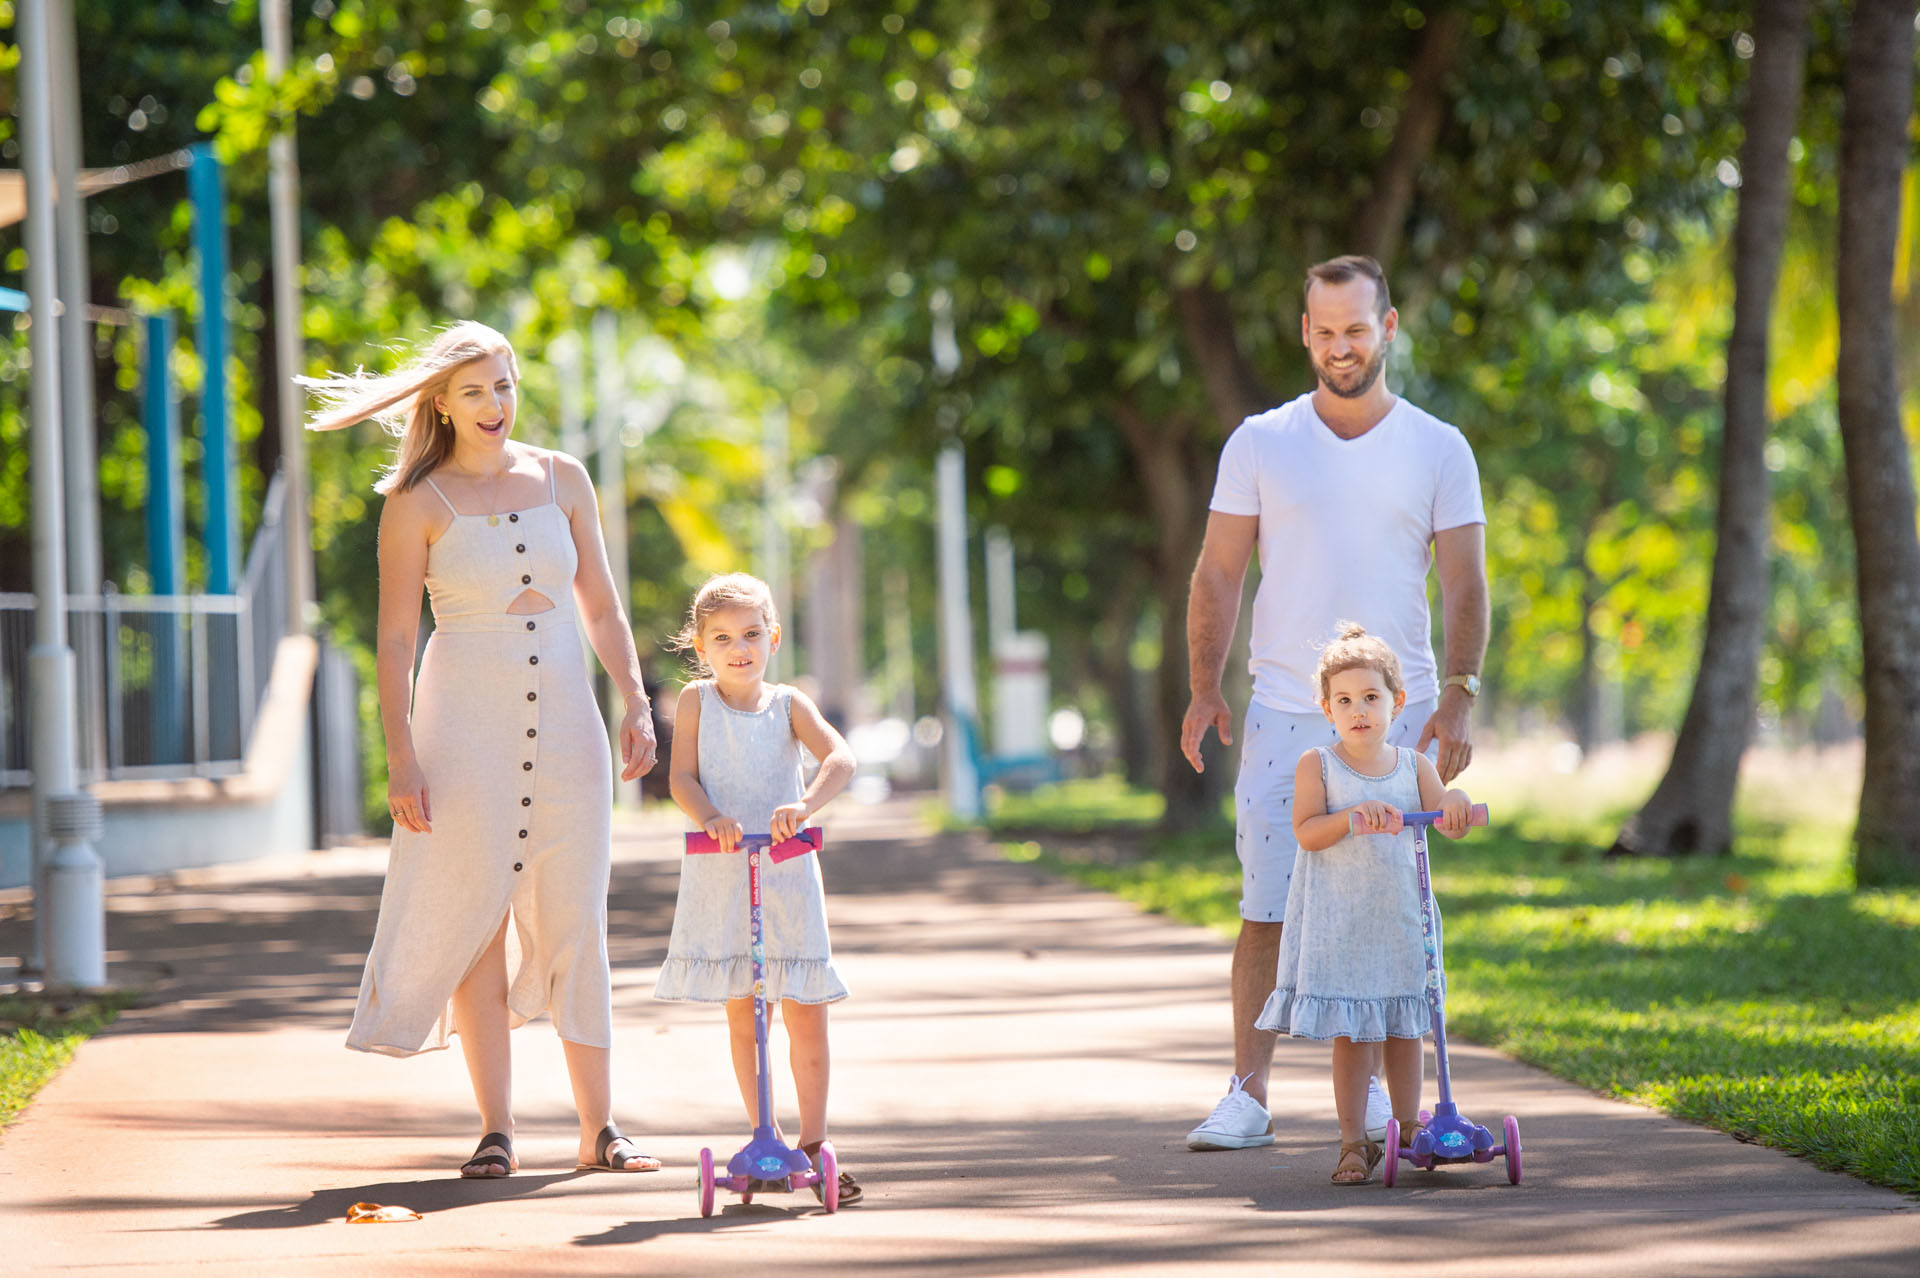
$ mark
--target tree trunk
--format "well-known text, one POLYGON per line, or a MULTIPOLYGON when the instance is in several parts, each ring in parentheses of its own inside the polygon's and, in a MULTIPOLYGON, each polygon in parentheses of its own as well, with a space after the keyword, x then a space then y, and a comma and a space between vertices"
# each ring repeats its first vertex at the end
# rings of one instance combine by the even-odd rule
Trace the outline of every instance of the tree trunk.
POLYGON ((1900 419, 1891 288, 1914 89, 1914 4, 1909 0, 1859 0, 1853 10, 1845 67, 1840 159, 1837 294, 1839 327, 1838 410, 1856 549, 1866 715, 1865 765, 1855 841, 1856 881, 1861 885, 1920 882, 1920 555, 1911 462, 1900 419))
POLYGON ((1447 8, 1428 16, 1420 46, 1408 71, 1408 85, 1392 140, 1377 169, 1369 197, 1353 223, 1350 252, 1368 254, 1387 266, 1397 251, 1420 169, 1431 154, 1446 115, 1445 78, 1452 68, 1468 16, 1462 8, 1447 8))
POLYGON ((1099 679, 1107 691, 1113 717, 1117 754, 1129 786, 1148 788, 1159 784, 1154 755, 1155 718, 1140 696, 1140 674, 1134 668, 1131 657, 1134 632, 1143 593, 1131 577, 1112 596, 1103 611, 1102 628, 1112 636, 1110 644, 1089 643, 1089 655, 1099 679))
POLYGON ((1195 774, 1177 748, 1177 736, 1189 697, 1185 621, 1188 587, 1204 535, 1207 475, 1194 456, 1195 425, 1184 421, 1153 422, 1126 400, 1115 402, 1115 417, 1129 443, 1160 538, 1152 573, 1160 620, 1162 651, 1154 701, 1156 767, 1167 806, 1162 821, 1169 829, 1209 822, 1214 805, 1232 782, 1217 769, 1195 774))
POLYGON ((1744 111, 1740 191, 1734 241, 1735 309, 1728 347, 1715 552, 1700 666, 1667 772, 1642 809, 1626 823, 1611 851, 1617 854, 1725 853, 1731 848, 1733 799, 1741 758, 1748 743, 1769 597, 1770 482, 1764 459, 1767 423, 1768 331, 1790 201, 1790 146, 1797 118, 1806 61, 1807 17, 1805 0, 1760 0, 1754 12, 1754 50, 1744 111))

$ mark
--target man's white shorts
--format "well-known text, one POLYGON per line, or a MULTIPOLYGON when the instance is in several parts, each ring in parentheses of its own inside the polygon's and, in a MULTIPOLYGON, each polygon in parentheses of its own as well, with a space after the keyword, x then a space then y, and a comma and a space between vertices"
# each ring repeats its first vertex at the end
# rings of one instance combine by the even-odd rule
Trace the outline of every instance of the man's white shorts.
MULTIPOLYGON (((1244 718, 1240 769, 1235 787, 1236 851, 1243 869, 1242 919, 1260 922, 1283 922, 1297 848, 1292 828, 1292 805, 1295 771, 1301 755, 1311 748, 1332 745, 1338 738, 1324 714, 1290 714, 1253 702, 1244 718)), ((1391 745, 1412 748, 1437 705, 1436 699, 1408 704, 1389 729, 1388 740, 1391 745)), ((1435 755, 1438 743, 1429 743, 1428 755, 1435 755)))

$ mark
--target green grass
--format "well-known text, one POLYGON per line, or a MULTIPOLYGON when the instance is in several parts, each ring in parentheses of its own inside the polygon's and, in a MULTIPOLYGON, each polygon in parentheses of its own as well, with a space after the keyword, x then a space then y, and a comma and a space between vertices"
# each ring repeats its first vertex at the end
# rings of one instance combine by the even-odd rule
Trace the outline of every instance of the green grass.
MULTIPOLYGON (((1450 989, 1448 1029, 1609 1095, 1641 1103, 1920 1196, 1920 891, 1853 891, 1840 803, 1791 811, 1742 809, 1736 854, 1719 859, 1607 860, 1601 854, 1625 814, 1616 807, 1580 807, 1553 778, 1554 816, 1508 796, 1496 805, 1496 825, 1458 844, 1435 840, 1435 891, 1445 910, 1450 989)), ((1227 827, 1170 838, 1123 824, 1099 841, 1042 834, 1051 797, 1042 791, 1022 800, 1019 840, 1006 850, 1168 915, 1231 933, 1237 926, 1239 871, 1227 827)), ((1061 811, 1077 820, 1086 796, 1062 796, 1061 811)))
POLYGON ((33 1097, 71 1058, 81 1043, 107 1025, 130 1000, 130 995, 111 994, 76 998, 57 998, 41 995, 0 995, 0 1129, 11 1123, 33 1097))

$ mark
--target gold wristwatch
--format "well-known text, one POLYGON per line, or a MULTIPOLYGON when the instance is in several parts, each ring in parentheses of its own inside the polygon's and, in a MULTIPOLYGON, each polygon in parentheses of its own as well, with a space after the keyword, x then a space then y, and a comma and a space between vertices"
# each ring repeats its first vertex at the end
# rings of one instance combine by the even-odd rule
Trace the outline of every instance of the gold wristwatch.
POLYGON ((1447 677, 1443 682, 1442 687, 1460 687, 1471 697, 1477 697, 1480 692, 1480 677, 1476 674, 1455 674, 1447 677))

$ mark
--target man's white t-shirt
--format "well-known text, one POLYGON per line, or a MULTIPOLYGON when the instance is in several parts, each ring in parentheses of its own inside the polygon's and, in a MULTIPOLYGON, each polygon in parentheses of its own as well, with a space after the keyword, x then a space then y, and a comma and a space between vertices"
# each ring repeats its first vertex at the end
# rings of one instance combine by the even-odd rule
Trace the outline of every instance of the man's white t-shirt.
POLYGON ((1434 533, 1485 521, 1476 463, 1460 430, 1399 398, 1376 426, 1353 440, 1339 438, 1319 417, 1311 393, 1247 419, 1229 437, 1222 452, 1210 509, 1224 514, 1259 517, 1258 544, 1262 575, 1253 604, 1251 669, 1254 701, 1286 713, 1318 713, 1313 677, 1321 650, 1333 637, 1337 621, 1355 621, 1385 641, 1400 658, 1409 703, 1437 697, 1439 686, 1431 643, 1427 588, 1434 533))

